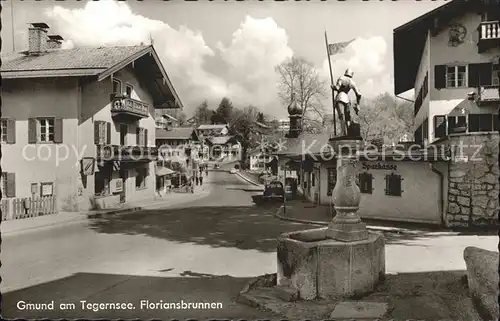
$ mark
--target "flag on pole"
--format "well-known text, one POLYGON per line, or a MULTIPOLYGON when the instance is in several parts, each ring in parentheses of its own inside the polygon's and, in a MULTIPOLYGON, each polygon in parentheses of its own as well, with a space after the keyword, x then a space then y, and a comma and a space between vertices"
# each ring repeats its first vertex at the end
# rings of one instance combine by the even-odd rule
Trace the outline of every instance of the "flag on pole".
POLYGON ((352 40, 344 42, 329 44, 328 45, 328 53, 329 55, 333 55, 341 53, 343 53, 348 46, 356 39, 354 37, 352 40))

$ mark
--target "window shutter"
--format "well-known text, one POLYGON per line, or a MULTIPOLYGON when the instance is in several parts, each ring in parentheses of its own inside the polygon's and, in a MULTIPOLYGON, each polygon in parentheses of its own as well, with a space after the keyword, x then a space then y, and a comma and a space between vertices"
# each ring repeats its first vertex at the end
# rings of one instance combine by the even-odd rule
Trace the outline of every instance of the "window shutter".
POLYGON ((473 87, 475 88, 480 86, 480 65, 482 64, 469 64, 468 67, 468 87, 473 87))
POLYGON ((386 195, 390 195, 390 176, 388 175, 386 175, 385 178, 386 183, 385 192, 386 195))
POLYGON ((148 147, 146 146, 148 146, 148 130, 146 129, 144 129, 144 146, 148 147))
POLYGON ((28 121, 28 143, 33 144, 37 142, 37 120, 34 118, 29 118, 28 121))
POLYGON ((500 130, 499 121, 499 114, 495 114, 494 116, 493 114, 493 129, 494 131, 498 131, 500 130))
POLYGON ((436 116, 434 116, 434 134, 435 138, 441 138, 446 136, 446 116, 438 115, 436 116))
MULTIPOLYGON (((489 132, 493 130, 493 115, 491 114, 479 114, 479 131, 484 132, 489 132)), ((469 123, 469 127, 470 129, 470 125, 469 123)))
POLYGON ((6 128, 7 139, 7 143, 10 144, 14 144, 16 140, 15 132, 16 130, 15 125, 16 127, 16 123, 15 119, 8 119, 6 120, 7 124, 7 130, 6 128))
POLYGON ((54 143, 62 143, 63 141, 63 119, 61 118, 55 118, 54 121, 54 143))
POLYGON ((142 128, 138 127, 136 129, 136 145, 139 146, 140 146, 141 142, 140 135, 141 137, 141 129, 142 128))
POLYGON ((100 125, 101 121, 94 121, 94 142, 96 145, 100 145, 100 125))
POLYGON ((6 176, 6 192, 5 190, 6 197, 16 197, 15 180, 15 173, 7 173, 6 176))
POLYGON ((434 68, 434 84, 436 89, 446 88, 446 66, 444 65, 436 65, 434 68))
POLYGON ((479 114, 470 114, 469 116, 468 114, 469 122, 469 132, 479 132, 480 130, 480 119, 479 114))
POLYGON ((108 122, 106 124, 106 143, 107 145, 111 145, 111 124, 112 123, 108 122))
POLYGON ((492 85, 493 71, 493 64, 491 63, 481 63, 479 67, 479 85, 482 86, 488 86, 492 85))
POLYGON ((368 193, 370 193, 371 194, 373 190, 373 175, 371 173, 367 173, 367 189, 368 193))

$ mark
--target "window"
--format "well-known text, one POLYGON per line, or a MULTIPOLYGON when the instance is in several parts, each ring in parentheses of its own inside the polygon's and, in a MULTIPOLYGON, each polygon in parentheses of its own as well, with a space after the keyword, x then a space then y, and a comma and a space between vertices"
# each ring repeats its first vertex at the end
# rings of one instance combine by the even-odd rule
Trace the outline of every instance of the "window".
POLYGON ((491 114, 470 114, 469 117, 469 132, 489 132, 493 130, 493 115, 491 114))
POLYGON ((125 146, 127 142, 126 139, 126 138, 128 131, 128 125, 126 124, 121 124, 119 125, 120 137, 120 144, 121 146, 125 146))
POLYGON ((119 95, 122 93, 121 90, 121 85, 122 85, 120 80, 116 79, 113 79, 113 93, 119 95))
POLYGON ((1 129, 0 127, 1 133, 1 143, 10 144, 14 144, 15 142, 15 126, 16 124, 15 119, 11 119, 9 118, 7 119, 1 119, 0 122, 1 129))
POLYGON ((367 172, 363 172, 358 175, 360 192, 366 194, 372 194, 373 189, 372 186, 372 182, 373 178, 372 174, 367 172))
POLYGON ((16 197, 16 196, 15 173, 12 173, 2 172, 1 178, 2 184, 2 193, 5 197, 9 198, 16 197))
POLYGON ((7 141, 7 120, 5 119, 1 119, 0 121, 1 139, 1 143, 6 143, 7 141))
POLYGON ((456 88, 467 87, 467 66, 465 65, 458 65, 456 66, 447 66, 446 69, 446 87, 449 88, 456 88))
POLYGON ((458 133, 465 132, 467 127, 467 117, 465 116, 449 116, 448 119, 448 133, 458 133))
POLYGON ((327 195, 330 196, 331 196, 336 183, 336 168, 328 168, 327 171, 328 171, 328 175, 327 180, 328 190, 327 195))
POLYGON ((500 86, 500 64, 494 64, 493 66, 492 85, 495 86, 500 86))
POLYGON ((110 187, 111 175, 112 167, 108 165, 100 167, 99 166, 99 171, 95 172, 95 177, 94 175, 95 183, 95 195, 98 196, 103 196, 110 195, 110 187))
POLYGON ((126 85, 126 89, 125 93, 127 97, 131 98, 133 89, 133 86, 132 86, 128 84, 126 85))
POLYGON ((42 117, 40 118, 30 118, 28 121, 28 143, 47 143, 49 142, 54 143, 62 143, 63 139, 63 123, 61 118, 51 117, 42 117))
POLYGON ((42 118, 40 119, 39 120, 39 134, 38 141, 43 142, 53 142, 54 140, 54 119, 52 118, 42 118))
POLYGON ((386 184, 385 194, 387 195, 394 196, 401 196, 403 191, 402 190, 402 180, 401 176, 393 173, 385 176, 386 184))
POLYGON ((146 182, 148 174, 148 168, 144 168, 146 167, 142 168, 137 168, 136 171, 136 187, 137 189, 141 189, 146 188, 146 182))
POLYGON ((95 121, 94 124, 95 128, 94 129, 94 136, 95 144, 98 145, 111 144, 111 124, 110 122, 100 121, 95 121))

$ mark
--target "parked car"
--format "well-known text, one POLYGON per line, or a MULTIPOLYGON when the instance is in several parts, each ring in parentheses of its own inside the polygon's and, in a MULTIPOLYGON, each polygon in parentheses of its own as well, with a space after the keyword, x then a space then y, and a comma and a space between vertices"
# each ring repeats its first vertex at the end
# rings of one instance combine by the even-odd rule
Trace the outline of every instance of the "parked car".
POLYGON ((239 171, 235 168, 232 168, 230 171, 231 174, 235 174, 239 171))
POLYGON ((218 164, 214 164, 214 168, 213 166, 214 169, 219 169, 220 167, 220 165, 218 164))
POLYGON ((263 198, 266 200, 283 200, 284 196, 284 191, 283 184, 279 181, 274 180, 266 184, 263 194, 263 198))

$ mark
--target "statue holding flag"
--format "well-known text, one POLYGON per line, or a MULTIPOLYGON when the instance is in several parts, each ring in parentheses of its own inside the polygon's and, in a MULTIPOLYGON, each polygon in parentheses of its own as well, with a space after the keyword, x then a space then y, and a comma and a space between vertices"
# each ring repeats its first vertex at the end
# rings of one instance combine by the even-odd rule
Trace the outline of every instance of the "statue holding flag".
POLYGON ((350 111, 351 103, 348 94, 351 90, 355 92, 356 98, 356 103, 353 108, 357 116, 358 115, 361 96, 360 92, 352 78, 353 76, 353 72, 351 69, 347 69, 343 76, 339 77, 336 83, 331 85, 333 93, 337 92, 336 93, 334 101, 335 109, 338 113, 341 126, 342 134, 347 135, 347 130, 351 124, 351 116, 350 111))
POLYGON ((336 114, 338 114, 341 127, 341 135, 348 135, 348 128, 351 124, 350 109, 351 103, 348 94, 351 90, 355 91, 357 102, 354 108, 357 115, 358 113, 358 107, 361 97, 361 95, 353 79, 353 71, 349 69, 346 70, 343 76, 339 77, 336 83, 334 83, 331 63, 330 56, 345 52, 345 50, 355 39, 349 41, 336 43, 329 43, 326 32, 325 30, 325 41, 330 72, 330 76, 332 93, 333 115, 333 126, 335 135, 337 135, 336 124, 336 114), (343 107, 343 112, 341 111, 343 107))

